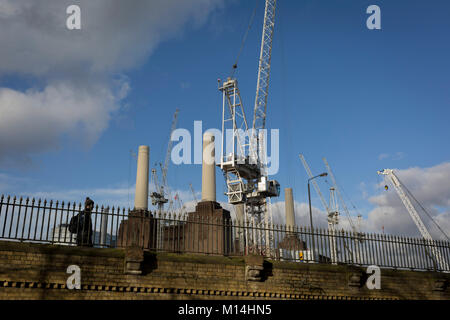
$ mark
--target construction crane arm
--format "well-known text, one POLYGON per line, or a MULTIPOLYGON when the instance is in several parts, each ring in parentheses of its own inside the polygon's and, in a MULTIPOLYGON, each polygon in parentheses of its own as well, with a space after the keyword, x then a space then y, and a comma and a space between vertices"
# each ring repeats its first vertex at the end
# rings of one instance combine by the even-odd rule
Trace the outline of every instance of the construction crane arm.
MULTIPOLYGON (((314 188, 319 196, 320 199, 324 207, 328 214, 330 213, 330 210, 325 200, 324 196, 323 196, 317 183, 315 180, 311 180, 311 184, 312 183, 314 188)), ((306 160, 302 154, 299 155, 299 156, 307 173, 309 178, 311 178, 314 176, 313 175, 307 162, 306 161, 306 160)))
POLYGON ((378 174, 387 176, 394 187, 401 200, 405 206, 407 210, 420 232, 423 238, 428 242, 431 247, 431 251, 435 258, 438 263, 443 270, 449 270, 448 264, 442 256, 440 252, 437 248, 435 243, 431 235, 425 226, 415 208, 412 204, 406 193, 403 189, 403 185, 402 184, 392 169, 385 169, 377 172, 378 174))
POLYGON ((259 62, 257 85, 255 100, 253 123, 253 129, 264 129, 265 125, 267 109, 267 104, 270 74, 272 47, 272 45, 275 21, 276 0, 266 0, 265 5, 265 9, 263 29, 259 62))
POLYGON ((404 191, 400 182, 398 178, 394 173, 392 169, 386 169, 377 172, 379 174, 388 176, 392 184, 397 192, 399 196, 416 225, 420 232, 423 238, 429 240, 433 240, 430 234, 426 228, 417 212, 409 199, 404 191))
POLYGON ((193 196, 195 203, 198 203, 198 201, 196 197, 194 188, 193 187, 191 182, 190 184, 190 188, 193 195, 193 196))
POLYGON ((172 122, 171 127, 166 155, 164 165, 161 169, 162 169, 162 185, 167 188, 167 174, 172 148, 173 142, 171 138, 173 133, 176 128, 178 117, 179 109, 176 109, 172 122))

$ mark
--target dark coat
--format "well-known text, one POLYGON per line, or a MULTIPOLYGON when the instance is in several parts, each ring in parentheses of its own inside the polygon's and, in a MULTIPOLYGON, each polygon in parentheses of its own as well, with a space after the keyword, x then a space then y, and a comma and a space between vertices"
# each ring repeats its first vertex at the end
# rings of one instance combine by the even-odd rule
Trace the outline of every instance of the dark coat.
POLYGON ((93 244, 93 232, 92 227, 91 212, 84 210, 79 213, 77 221, 78 221, 78 225, 77 229, 76 234, 77 245, 82 246, 92 246, 93 244))

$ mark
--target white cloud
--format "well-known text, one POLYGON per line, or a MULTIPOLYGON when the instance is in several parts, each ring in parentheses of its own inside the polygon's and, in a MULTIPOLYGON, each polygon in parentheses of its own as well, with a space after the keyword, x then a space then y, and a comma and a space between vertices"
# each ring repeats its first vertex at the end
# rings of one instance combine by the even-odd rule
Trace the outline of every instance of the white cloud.
POLYGON ((73 4, 73 0, 20 0, 0 0, 0 39, 3 47, 0 53, 0 72, 8 72, 38 75, 48 75, 49 73, 74 72, 79 68, 84 72, 96 73, 111 72, 119 72, 138 65, 156 48, 159 43, 182 32, 185 25, 190 22, 195 26, 202 24, 211 12, 221 4, 223 0, 133 0, 132 2, 112 0, 76 0, 81 9, 82 30, 73 31, 66 29, 66 8, 73 4))
MULTIPOLYGON (((29 90, 22 92, 5 88, 0 88, 0 143, 0 149, 8 153, 2 153, 3 157, 22 155, 24 151, 32 153, 46 151, 59 145, 61 135, 65 134, 79 138, 87 145, 92 145, 106 128, 113 112, 118 111, 120 98, 116 96, 109 87, 98 84, 88 89, 75 87, 70 83, 49 84, 43 91, 29 90)), ((127 83, 124 83, 119 94, 123 94, 127 87, 127 83)))
POLYGON ((110 120, 122 106, 122 102, 130 89, 129 81, 122 73, 141 64, 162 41, 181 34, 189 24, 197 27, 205 22, 210 13, 221 5, 224 0, 135 0, 131 2, 112 0, 80 0, 76 2, 81 8, 82 30, 71 31, 66 28, 66 8, 74 2, 66 0, 21 0, 0 0, 0 76, 11 75, 32 79, 36 86, 26 90, 0 89, 0 163, 16 163, 18 159, 29 164, 31 155, 60 147, 61 138, 67 135, 79 139, 87 147, 94 143, 108 126, 110 120))

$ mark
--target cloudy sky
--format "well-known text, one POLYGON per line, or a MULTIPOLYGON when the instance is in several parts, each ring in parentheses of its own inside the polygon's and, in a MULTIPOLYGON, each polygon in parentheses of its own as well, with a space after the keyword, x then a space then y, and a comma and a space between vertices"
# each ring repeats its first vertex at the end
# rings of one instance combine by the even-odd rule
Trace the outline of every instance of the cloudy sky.
MULTIPOLYGON (((211 0, 118 0, 0 0, 0 194, 25 195, 62 200, 80 201, 88 195, 99 203, 132 207, 136 162, 133 156, 140 144, 150 145, 152 167, 164 159, 168 141, 170 124, 176 108, 180 109, 178 126, 193 132, 194 121, 203 120, 203 130, 221 127, 221 96, 217 88, 217 79, 227 77, 239 51, 242 39, 255 6, 256 16, 240 59, 237 74, 247 116, 251 119, 255 89, 264 1, 211 0), (81 30, 68 30, 66 8, 73 3, 81 7, 81 30)), ((449 141, 450 95, 448 74, 450 69, 449 19, 450 5, 446 0, 377 1, 382 13, 382 30, 367 30, 366 25, 368 1, 286 1, 278 3, 272 62, 272 70, 267 127, 280 130, 280 170, 275 177, 283 187, 293 187, 298 225, 308 225, 307 176, 297 155, 303 152, 314 173, 325 171, 321 158, 325 156, 332 167, 352 215, 361 214, 363 230, 418 236, 418 231, 393 188, 384 189, 385 182, 376 174, 379 169, 392 168, 426 210, 445 231, 450 235, 450 154, 449 141)), ((192 183, 199 199, 201 187, 200 165, 172 165, 168 177, 171 187, 190 208, 195 203, 188 184, 192 183)), ((326 226, 325 213, 317 196, 312 189, 315 225, 326 226)), ((283 191, 279 200, 273 200, 274 219, 281 224, 284 220, 283 191)), ((223 176, 217 170, 218 200, 225 202, 223 176)), ((318 183, 328 201, 331 179, 320 179, 318 183)), ((421 216, 433 235, 440 238, 438 230, 426 215, 421 216)), ((342 212, 342 227, 348 227, 348 220, 342 212)))

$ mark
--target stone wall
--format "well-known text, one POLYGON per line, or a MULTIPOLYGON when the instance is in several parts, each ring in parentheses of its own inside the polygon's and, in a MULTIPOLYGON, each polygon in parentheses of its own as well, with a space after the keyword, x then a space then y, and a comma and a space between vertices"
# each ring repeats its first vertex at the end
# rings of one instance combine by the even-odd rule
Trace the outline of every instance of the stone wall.
POLYGON ((365 268, 331 265, 264 261, 263 269, 261 273, 262 281, 248 281, 246 274, 246 259, 235 257, 158 253, 145 252, 142 275, 130 275, 124 273, 124 249, 107 249, 85 248, 0 241, 0 299, 255 299, 429 299, 450 299, 449 285, 450 274, 393 270, 381 269, 381 290, 370 290, 364 285, 357 284, 364 283, 365 268), (69 276, 66 272, 68 265, 78 265, 81 269, 81 290, 70 290, 66 288, 66 281, 69 276))

